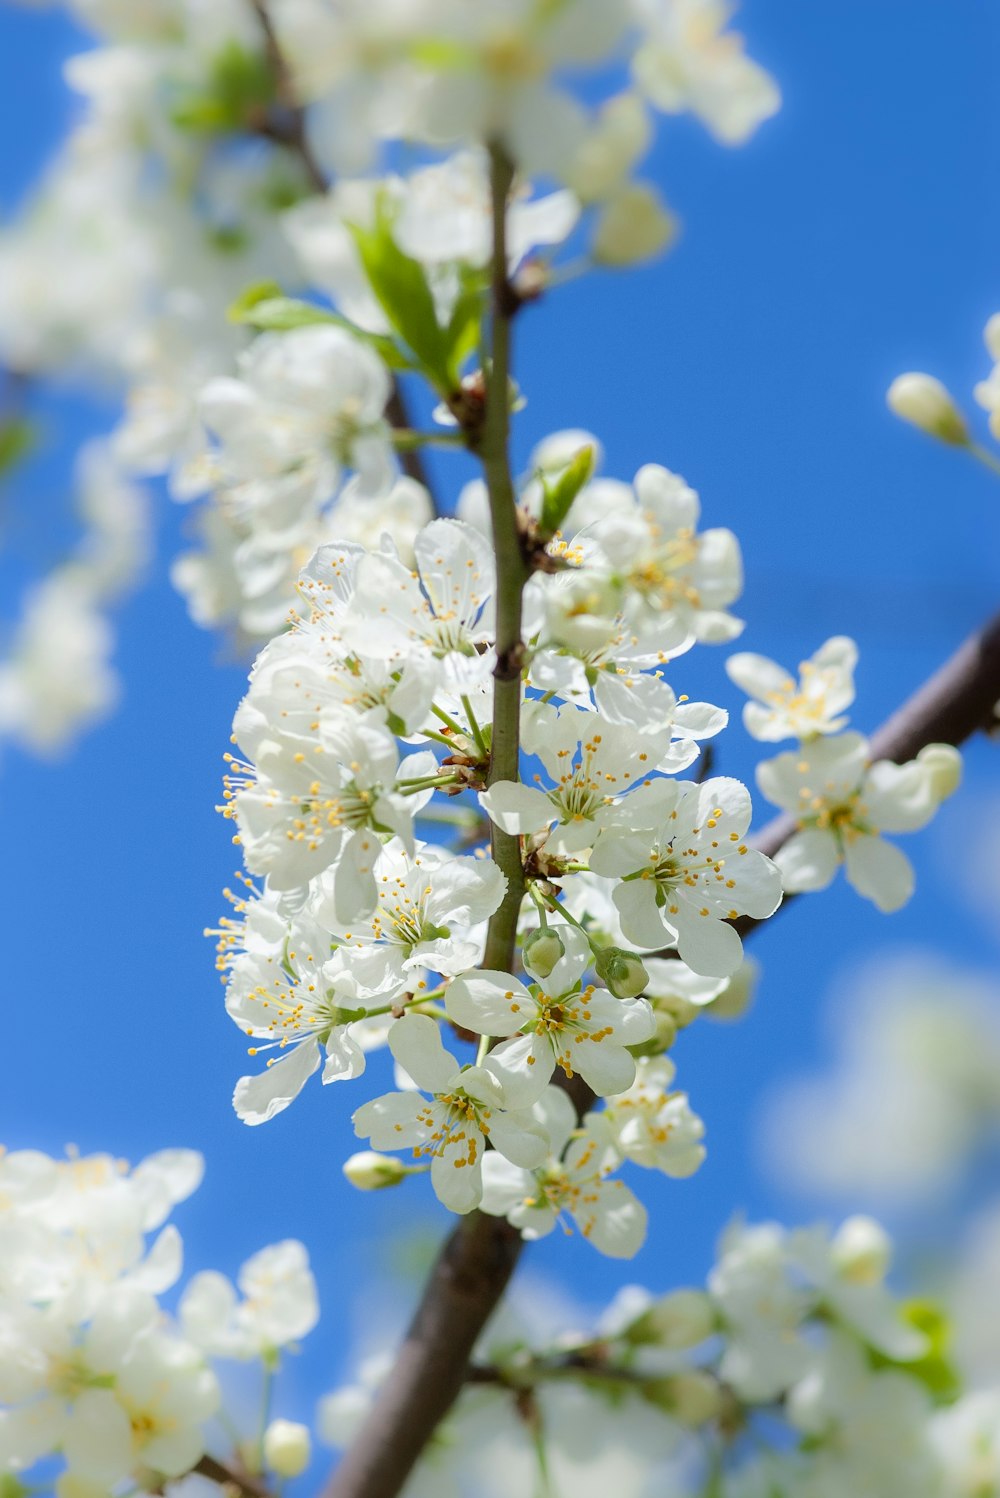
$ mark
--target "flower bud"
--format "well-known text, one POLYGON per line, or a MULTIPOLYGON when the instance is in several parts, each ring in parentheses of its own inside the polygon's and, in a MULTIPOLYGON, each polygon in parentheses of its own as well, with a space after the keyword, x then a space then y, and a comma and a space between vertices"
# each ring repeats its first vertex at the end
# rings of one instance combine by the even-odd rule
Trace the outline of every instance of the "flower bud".
POLYGON ((311 1457, 311 1440, 308 1428, 304 1425, 277 1418, 269 1424, 264 1434, 263 1449, 266 1466, 278 1476, 284 1478, 293 1478, 301 1474, 308 1465, 311 1457))
POLYGON ((652 1380, 645 1384, 642 1391, 645 1398, 686 1426, 693 1427, 704 1424, 718 1414, 724 1402, 724 1395, 717 1381, 704 1371, 691 1370, 668 1377, 652 1380))
POLYGON ((535 928, 525 936, 522 948, 522 960, 524 965, 533 976, 543 979, 548 977, 565 953, 565 946, 557 930, 551 927, 535 928))
POLYGON ((595 965, 597 976, 616 997, 623 999, 636 997, 643 992, 649 980, 648 972, 638 954, 615 947, 609 947, 602 950, 597 957, 595 965))
POLYGON ((674 1017, 654 1004, 653 1011, 655 1028, 653 1035, 647 1041, 626 1047, 634 1058, 658 1056, 670 1049, 677 1037, 678 1025, 674 1017))
POLYGON ((958 788, 962 780, 963 763, 961 754, 953 745, 941 743, 934 743, 925 746, 917 753, 917 759, 928 771, 933 795, 939 803, 949 798, 958 788))
POLYGON ((716 1328, 716 1313, 711 1297, 703 1291, 681 1289, 668 1294, 654 1301, 627 1332, 630 1341, 653 1343, 670 1350, 685 1350, 695 1347, 712 1335, 716 1328))
POLYGON ((594 262, 608 266, 620 267, 653 258, 668 246, 675 236, 677 226, 653 189, 642 184, 629 183, 607 201, 598 220, 591 251, 594 262))
POLYGON ((353 1154, 343 1165, 343 1172, 350 1183, 358 1189, 372 1191, 398 1185, 410 1172, 407 1166, 397 1158, 369 1151, 353 1154))
POLYGON ((895 414, 932 437, 951 445, 964 446, 969 443, 969 434, 965 421, 949 391, 939 380, 925 373, 912 372, 902 374, 893 381, 887 393, 887 403, 895 414))
POLYGON ((832 1254, 834 1263, 840 1275, 854 1284, 869 1285, 881 1284, 889 1268, 891 1257, 891 1242, 883 1228, 871 1218, 858 1215, 845 1220, 832 1241, 832 1254))

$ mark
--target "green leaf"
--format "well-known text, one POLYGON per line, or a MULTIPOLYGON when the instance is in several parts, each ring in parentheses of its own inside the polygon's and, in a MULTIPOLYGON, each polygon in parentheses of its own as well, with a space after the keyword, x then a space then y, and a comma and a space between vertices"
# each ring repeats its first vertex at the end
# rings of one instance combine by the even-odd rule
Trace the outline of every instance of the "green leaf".
POLYGON ((340 314, 310 302, 285 296, 275 283, 263 282, 250 287, 226 310, 229 321, 250 326, 260 331, 284 332, 302 327, 325 324, 339 326, 374 349, 388 366, 395 370, 408 370, 414 367, 390 337, 365 331, 340 314))
POLYGON ((450 366, 448 336, 438 323, 433 297, 423 266, 399 248, 393 236, 391 211, 384 195, 377 205, 374 228, 350 227, 370 286, 391 325, 412 352, 418 365, 442 394, 448 394, 453 384, 450 366))
POLYGON ((559 530, 575 499, 593 474, 596 454, 593 446, 589 445, 580 449, 569 464, 552 483, 543 477, 543 501, 540 522, 540 531, 545 535, 551 535, 559 530))

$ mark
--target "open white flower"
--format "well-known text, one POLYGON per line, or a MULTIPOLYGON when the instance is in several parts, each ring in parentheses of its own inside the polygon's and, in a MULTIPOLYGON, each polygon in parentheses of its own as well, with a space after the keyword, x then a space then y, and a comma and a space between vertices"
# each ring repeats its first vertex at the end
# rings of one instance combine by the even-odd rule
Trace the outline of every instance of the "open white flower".
POLYGON ((484 1158, 482 1211, 507 1218, 529 1241, 544 1237, 568 1215, 581 1233, 600 1253, 617 1258, 632 1258, 645 1241, 647 1211, 623 1182, 607 1179, 619 1161, 614 1148, 583 1132, 579 1138, 571 1139, 577 1128, 576 1111, 564 1090, 549 1086, 531 1110, 550 1141, 550 1158, 536 1170, 525 1170, 492 1151, 484 1158))
POLYGON ((309 702, 290 697, 287 715, 256 746, 256 765, 243 765, 229 757, 233 772, 227 778, 225 815, 236 819, 247 865, 253 872, 267 875, 273 889, 298 889, 324 869, 337 866, 336 898, 343 917, 372 910, 376 899, 374 871, 383 836, 394 834, 413 848, 413 816, 433 793, 420 782, 436 772, 437 762, 429 750, 400 761, 395 742, 386 728, 370 720, 363 722, 347 712, 319 720, 310 718, 309 702))
POLYGON ((653 1033, 652 1012, 644 999, 617 1000, 608 992, 582 982, 591 957, 588 944, 578 931, 559 927, 565 950, 542 983, 533 982, 527 987, 508 973, 485 970, 469 973, 451 982, 445 1000, 449 1015, 462 1026, 487 1035, 512 1037, 491 1051, 486 1064, 502 1081, 505 1094, 513 1106, 526 1107, 538 1101, 557 1066, 569 1077, 579 1073, 598 1095, 624 1091, 635 1079, 635 1062, 626 1047, 647 1041, 653 1033))
POLYGON ((780 104, 780 94, 771 76, 743 53, 742 38, 725 30, 732 8, 719 0, 672 0, 668 5, 656 0, 637 0, 636 9, 648 32, 632 63, 638 82, 654 106, 671 114, 691 109, 720 141, 733 145, 742 143, 763 120, 774 114, 780 104))
POLYGON ((325 874, 317 883, 313 907, 316 917, 344 943, 344 956, 355 976, 376 991, 402 991, 408 981, 415 981, 424 968, 449 977, 474 965, 481 955, 486 922, 499 906, 506 890, 507 879, 492 859, 453 856, 433 846, 420 843, 412 859, 398 842, 386 846, 378 865, 377 904, 371 915, 344 924, 336 920, 335 901, 326 889, 331 882, 325 874))
POLYGON ((465 688, 487 678, 494 660, 488 647, 493 631, 494 564, 490 545, 472 527, 456 520, 438 519, 421 531, 413 544, 417 571, 413 573, 388 551, 370 555, 359 563, 350 627, 345 632, 349 643, 365 655, 396 661, 428 654, 442 662, 450 679, 465 688))
POLYGON ((706 1153, 703 1144, 704 1124, 690 1109, 686 1094, 670 1089, 677 1070, 668 1056, 638 1058, 636 1065, 636 1080, 629 1089, 609 1099, 601 1113, 587 1118, 584 1123, 600 1137, 604 1130, 622 1157, 675 1178, 684 1178, 693 1174, 703 1162, 706 1153))
POLYGON ((395 996, 402 988, 393 974, 382 973, 379 986, 361 983, 344 948, 331 953, 331 940, 313 922, 302 917, 286 927, 281 945, 266 951, 246 951, 233 962, 227 988, 226 1007, 231 1017, 247 1035, 260 1042, 249 1049, 252 1056, 273 1050, 262 1073, 240 1078, 233 1099, 237 1114, 247 1125, 267 1122, 292 1102, 312 1074, 323 1064, 323 1083, 358 1077, 365 1069, 365 1054, 351 1028, 366 1000, 395 996))
POLYGON ((853 673, 857 660, 857 646, 849 637, 837 636, 830 639, 808 660, 800 664, 798 682, 771 659, 748 652, 737 653, 726 661, 726 672, 734 683, 756 700, 746 703, 742 720, 749 734, 758 740, 773 742, 790 737, 806 740, 816 735, 835 734, 845 727, 848 720, 843 714, 855 697, 853 673))
POLYGON ((733 639, 744 626, 726 611, 742 592, 743 576, 740 549, 733 532, 719 527, 698 533, 699 497, 683 479, 660 465, 647 464, 637 472, 632 486, 601 479, 587 486, 575 502, 571 517, 581 529, 577 539, 592 557, 592 547, 628 593, 626 611, 634 626, 678 634, 680 643, 666 646, 671 654, 678 654, 696 641, 715 643, 733 639))
POLYGON ((916 831, 930 820, 938 806, 933 776, 926 763, 915 760, 901 766, 885 760, 870 764, 868 743, 860 734, 849 732, 838 736, 814 739, 797 751, 786 752, 757 766, 757 782, 766 797, 796 818, 800 829, 775 856, 786 891, 814 891, 828 887, 842 861, 850 884, 885 913, 899 909, 909 899, 914 887, 913 868, 904 854, 880 834, 916 831))
POLYGON ((724 978, 735 972, 742 958, 742 942, 729 922, 744 913, 761 920, 772 914, 781 900, 781 880, 775 864, 744 842, 751 815, 750 795, 739 781, 719 776, 700 784, 660 780, 643 787, 631 798, 619 824, 604 830, 591 857, 591 870, 620 880, 613 893, 625 936, 636 945, 651 950, 675 943, 683 961, 699 974, 724 978))
POLYGON ((542 775, 536 774, 536 787, 513 781, 498 781, 479 798, 492 820, 507 833, 543 833, 550 827, 545 844, 551 853, 567 854, 592 846, 613 810, 616 798, 637 785, 650 773, 669 744, 669 728, 663 741, 620 724, 605 724, 598 715, 581 713, 571 705, 560 710, 539 703, 526 713, 523 740, 526 751, 539 756, 552 786, 542 789, 542 775))
POLYGON ((272 1357, 277 1351, 309 1334, 319 1319, 317 1292, 305 1246, 297 1240, 286 1240, 260 1250, 242 1265, 237 1281, 241 1296, 227 1277, 215 1271, 200 1272, 190 1280, 180 1301, 179 1316, 185 1335, 208 1355, 243 1360, 272 1357))
POLYGON ((352 1117, 358 1138, 368 1138, 377 1152, 410 1147, 418 1160, 429 1159, 434 1190, 443 1204, 461 1215, 479 1206, 482 1193, 482 1165, 487 1139, 500 1154, 527 1168, 539 1164, 548 1148, 541 1130, 527 1111, 510 1111, 505 1091, 492 1068, 462 1066, 443 1047, 437 1022, 427 1016, 412 1014, 399 1019, 389 1032, 389 1045, 395 1059, 418 1087, 431 1095, 429 1101, 414 1092, 393 1092, 365 1103, 352 1117))
POLYGON ((240 359, 241 378, 211 380, 200 397, 203 420, 220 441, 220 477, 230 485, 241 486, 242 502, 259 511, 266 524, 280 533, 294 495, 324 497, 336 488, 342 465, 356 468, 373 494, 387 487, 393 476, 391 449, 382 415, 391 390, 388 370, 371 350, 340 327, 320 325, 260 336, 240 359), (285 482, 294 474, 294 487, 285 482))

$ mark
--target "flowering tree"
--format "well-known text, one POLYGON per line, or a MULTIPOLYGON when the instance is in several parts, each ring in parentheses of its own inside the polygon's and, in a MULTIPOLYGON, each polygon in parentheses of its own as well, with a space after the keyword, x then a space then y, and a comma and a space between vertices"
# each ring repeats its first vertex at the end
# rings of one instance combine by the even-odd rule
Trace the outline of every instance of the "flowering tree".
MULTIPOLYGON (((221 806, 246 867, 214 934, 228 1015, 250 1043, 232 1103, 245 1126, 267 1125, 320 1076, 364 1145, 342 1168, 361 1191, 423 1183, 455 1217, 402 1346, 323 1401, 314 1428, 343 1452, 323 1490, 331 1498, 456 1491, 570 1492, 581 1463, 692 1495, 972 1494, 976 1460, 1000 1461, 998 1398, 962 1390, 940 1308, 889 1291, 890 1239, 872 1218, 852 1216, 836 1231, 733 1224, 704 1287, 623 1293, 585 1332, 549 1332, 501 1302, 525 1245, 563 1225, 609 1258, 630 1259, 646 1235, 642 1172, 687 1178, 704 1160, 703 1124, 678 1086, 672 1042, 705 1009, 739 1014, 752 979, 742 943, 800 894, 824 890, 838 875, 886 914, 911 898, 914 870, 894 839, 921 831, 961 782, 960 743, 992 727, 1000 686, 1000 620, 989 622, 870 738, 848 727, 858 650, 846 635, 827 639, 797 671, 743 649, 727 655, 749 735, 768 746, 756 784, 780 815, 753 833, 750 791, 711 767, 726 711, 673 690, 674 661, 740 636, 741 548, 655 449, 630 481, 603 476, 598 436, 555 432, 518 476, 510 458, 510 426, 522 404, 514 334, 571 277, 655 258, 675 231, 655 188, 637 176, 661 116, 690 111, 720 144, 737 146, 778 109, 779 94, 712 0, 154 0, 73 0, 101 43, 69 64, 84 114, 25 213, 0 242, 0 346, 11 377, 0 459, 13 468, 29 435, 16 403, 24 382, 80 368, 114 376, 125 396, 114 431, 80 455, 80 545, 34 588, 0 674, 0 733, 36 750, 53 748, 105 711, 114 697, 109 608, 132 584, 148 548, 145 476, 194 509, 198 543, 172 566, 192 617, 256 654, 236 713, 221 806), (396 1089, 368 1081, 368 1055, 387 1047, 396 1089), (441 448, 443 482, 431 485, 423 459, 441 448)), ((313 1418, 270 1420, 267 1395, 286 1349, 313 1330, 319 1310, 305 1247, 289 1239, 255 1253, 234 1285, 212 1270, 193 1275, 171 1313, 159 1301, 181 1278, 180 1239, 168 1216, 201 1179, 198 1155, 169 1149, 137 1165, 16 1150, 0 1159, 0 1457, 6 1498, 52 1483, 60 1498, 218 1489, 266 1498, 309 1467, 313 1418), (256 1427, 234 1427, 217 1363, 258 1363, 266 1399, 256 1427)), ((892 407, 931 435, 997 467, 938 382, 911 373, 889 391, 892 407)), ((996 418, 995 377, 976 392, 996 418)))

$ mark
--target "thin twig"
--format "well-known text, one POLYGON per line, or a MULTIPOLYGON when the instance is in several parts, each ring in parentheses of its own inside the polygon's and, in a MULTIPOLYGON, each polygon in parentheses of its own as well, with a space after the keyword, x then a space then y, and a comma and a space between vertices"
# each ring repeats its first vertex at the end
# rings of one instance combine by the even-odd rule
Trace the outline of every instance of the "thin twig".
POLYGON ((205 1454, 191 1470, 195 1473, 204 1477, 224 1488, 234 1489, 244 1498, 275 1498, 272 1490, 261 1483, 255 1477, 231 1467, 210 1455, 205 1454))

